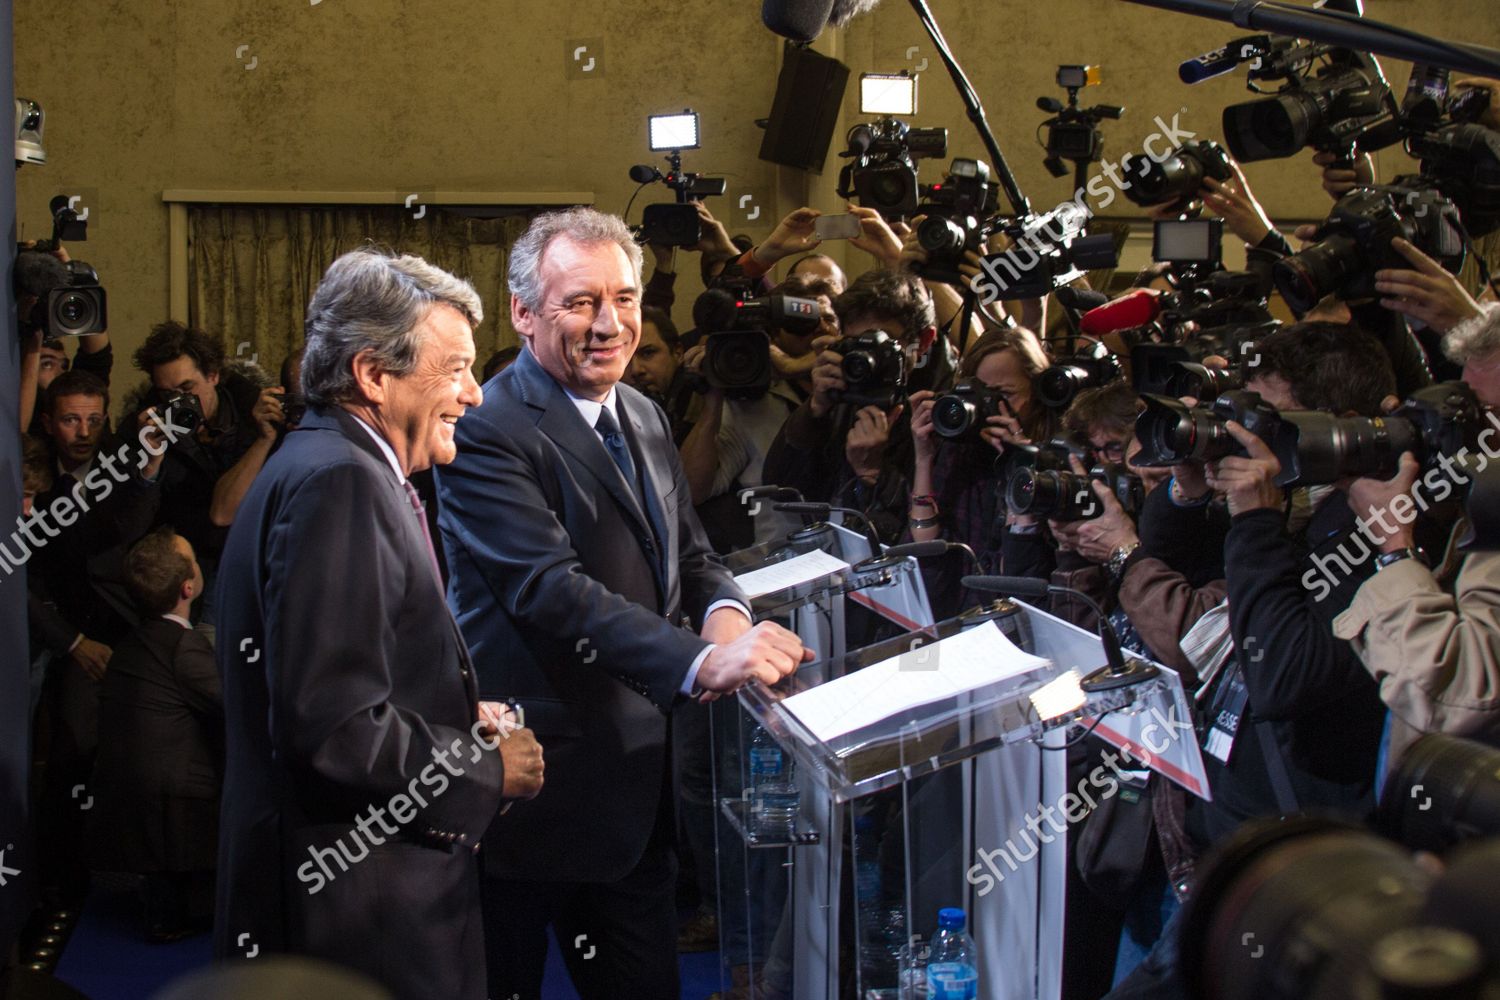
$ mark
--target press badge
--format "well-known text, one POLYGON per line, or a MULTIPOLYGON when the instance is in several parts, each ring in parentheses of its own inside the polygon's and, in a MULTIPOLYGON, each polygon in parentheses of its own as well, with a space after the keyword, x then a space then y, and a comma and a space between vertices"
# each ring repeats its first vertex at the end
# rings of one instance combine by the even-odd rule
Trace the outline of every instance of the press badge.
POLYGON ((1248 703, 1248 689, 1240 669, 1236 668, 1221 684, 1214 700, 1211 721, 1203 743, 1204 751, 1224 763, 1229 763, 1237 734, 1241 726, 1248 703))

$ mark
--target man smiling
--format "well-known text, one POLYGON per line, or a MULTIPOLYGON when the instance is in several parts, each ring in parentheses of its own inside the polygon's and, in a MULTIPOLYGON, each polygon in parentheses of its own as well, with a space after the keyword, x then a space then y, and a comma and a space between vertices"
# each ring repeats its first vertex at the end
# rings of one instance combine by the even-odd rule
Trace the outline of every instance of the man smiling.
POLYGON ((541 787, 542 752, 528 730, 508 732, 498 752, 476 752, 444 773, 433 768, 453 748, 467 751, 481 714, 469 657, 444 601, 422 507, 408 476, 454 457, 454 424, 482 396, 471 372, 481 302, 470 285, 414 257, 361 249, 333 262, 309 306, 302 386, 309 410, 249 489, 228 536, 222 566, 217 656, 224 689, 227 753, 221 825, 216 950, 222 958, 274 950, 309 954, 365 971, 401 998, 485 997, 476 850, 503 797, 533 796, 541 787), (398 823, 363 853, 349 850, 375 809, 386 807, 398 823), (323 885, 304 875, 309 857, 337 863, 323 885))
POLYGON ((640 251, 622 220, 582 207, 539 217, 511 249, 511 321, 526 345, 517 361, 493 381, 482 405, 457 429, 458 458, 438 471, 440 522, 451 574, 449 596, 473 655, 483 697, 516 696, 549 752, 547 792, 515 808, 486 836, 484 900, 491 997, 539 997, 550 923, 564 943, 587 936, 588 950, 564 947, 564 959, 582 998, 677 997, 678 987, 667 710, 682 697, 729 692, 754 679, 774 682, 811 656, 795 635, 769 622, 752 627, 745 597, 708 549, 663 412, 621 380, 640 339, 640 251))

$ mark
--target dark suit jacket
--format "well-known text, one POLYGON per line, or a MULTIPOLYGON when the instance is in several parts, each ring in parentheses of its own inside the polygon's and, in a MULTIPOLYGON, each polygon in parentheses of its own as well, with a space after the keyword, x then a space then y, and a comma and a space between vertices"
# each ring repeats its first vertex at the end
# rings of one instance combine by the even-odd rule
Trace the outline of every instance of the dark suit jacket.
POLYGON ((217 654, 224 687, 227 741, 215 945, 219 955, 243 955, 251 946, 309 954, 361 969, 403 997, 483 997, 485 977, 475 849, 500 803, 501 764, 498 752, 469 753, 478 697, 467 654, 435 580, 419 523, 397 476, 373 440, 351 414, 311 410, 257 477, 230 529, 219 576, 217 654), (343 843, 349 870, 323 852, 327 882, 309 850, 335 851, 343 843), (369 810, 386 807, 400 833, 386 837, 369 810), (438 767, 435 753, 457 742, 461 761, 438 767), (374 838, 356 834, 357 817, 374 838))
POLYGON ((626 384, 616 386, 623 427, 653 487, 643 508, 592 428, 528 350, 486 385, 484 403, 457 423, 458 459, 437 470, 441 532, 448 555, 449 597, 474 657, 483 696, 518 699, 547 756, 546 786, 536 799, 517 803, 485 841, 487 877, 604 882, 623 878, 642 857, 660 806, 667 764, 667 709, 678 699, 687 671, 707 642, 679 624, 684 611, 699 626, 706 609, 719 598, 748 602, 706 544, 664 412, 626 384))
POLYGON ((204 635, 165 618, 148 619, 114 649, 100 692, 100 746, 92 788, 98 802, 89 819, 98 840, 97 862, 106 869, 138 872, 212 870, 217 836, 217 809, 223 769, 223 706, 213 647, 204 635))

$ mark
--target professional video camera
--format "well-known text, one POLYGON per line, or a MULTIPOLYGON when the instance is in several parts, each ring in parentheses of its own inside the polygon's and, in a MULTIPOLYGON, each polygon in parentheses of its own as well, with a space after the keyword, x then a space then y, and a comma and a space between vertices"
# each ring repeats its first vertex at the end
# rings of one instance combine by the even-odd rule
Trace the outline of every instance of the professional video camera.
POLYGON ((982 273, 973 280, 972 289, 984 304, 999 300, 1041 298, 1082 276, 1086 270, 1115 267, 1119 261, 1111 234, 1087 235, 1085 231, 1090 215, 1079 203, 1069 201, 1061 204, 1048 213, 1008 223, 1003 230, 1014 244, 1005 251, 983 257, 982 273))
POLYGON ((950 391, 934 399, 932 417, 935 434, 949 441, 977 441, 991 416, 1014 415, 1005 392, 991 388, 977 379, 959 381, 950 391))
POLYGON ((1081 352, 1059 360, 1037 376, 1035 389, 1038 401, 1044 406, 1058 410, 1066 409, 1081 391, 1106 385, 1122 377, 1123 371, 1120 359, 1101 342, 1094 342, 1081 352))
POLYGON ((1232 419, 1269 444, 1273 442, 1279 422, 1279 414, 1254 391, 1236 390, 1221 394, 1210 404, 1190 407, 1169 396, 1144 395, 1145 409, 1136 417, 1135 434, 1142 447, 1132 462, 1139 468, 1160 468, 1190 462, 1204 462, 1234 455, 1243 456, 1247 453, 1229 432, 1226 423, 1232 419))
POLYGON ((1007 483, 1006 494, 1007 505, 1012 512, 1066 522, 1095 519, 1104 512, 1091 484, 1096 481, 1105 483, 1127 513, 1136 515, 1145 501, 1142 480, 1119 463, 1094 464, 1087 475, 1080 475, 1070 469, 1041 469, 1023 466, 1013 470, 1007 483))
POLYGON ((839 401, 858 406, 876 405, 888 409, 905 396, 906 356, 901 343, 882 330, 873 330, 853 337, 846 337, 834 343, 830 349, 842 356, 842 371, 846 387, 839 395, 839 401))
POLYGON ((1483 411, 1472 390, 1463 381, 1450 381, 1417 389, 1394 411, 1385 417, 1344 417, 1318 411, 1282 411, 1270 443, 1283 468, 1276 481, 1281 486, 1332 484, 1344 478, 1365 477, 1388 478, 1395 473, 1401 453, 1412 451, 1424 474, 1445 464, 1461 468, 1480 456, 1476 438, 1485 425, 1483 411))
POLYGON ((722 178, 709 178, 682 170, 681 150, 699 148, 698 116, 687 108, 681 114, 649 116, 648 128, 650 148, 654 151, 667 151, 668 172, 664 174, 651 165, 634 165, 628 175, 641 186, 659 180, 676 193, 676 203, 647 205, 643 211, 642 222, 636 233, 638 242, 688 247, 697 245, 702 238, 701 219, 691 201, 704 197, 724 194, 727 182, 722 178))
POLYGON ((1410 264, 1391 245, 1392 238, 1403 237, 1454 274, 1461 269, 1466 253, 1457 209, 1451 201, 1430 188, 1381 186, 1356 188, 1343 195, 1317 231, 1312 244, 1273 265, 1273 279, 1290 307, 1300 316, 1330 293, 1348 301, 1376 297, 1374 274, 1381 268, 1409 268, 1410 264))
POLYGON ((1068 91, 1067 105, 1053 97, 1039 97, 1036 102, 1038 109, 1054 115, 1039 126, 1048 130, 1044 165, 1055 178, 1065 176, 1068 170, 1063 161, 1073 161, 1081 185, 1088 164, 1101 161, 1103 149, 1103 138, 1098 126, 1103 119, 1119 120, 1126 109, 1122 106, 1100 104, 1087 108, 1078 107, 1078 93, 1080 89, 1100 83, 1099 67, 1082 65, 1061 65, 1057 72, 1057 84, 1068 91))
POLYGON ((1433 185, 1458 206, 1465 230, 1475 239, 1500 228, 1500 133, 1477 123, 1490 107, 1490 90, 1478 87, 1450 94, 1448 69, 1415 64, 1402 107, 1402 128, 1406 135, 1405 151, 1420 162, 1420 181, 1405 176, 1393 183, 1411 186, 1433 185))
POLYGON ((1338 820, 1307 817, 1264 819, 1245 824, 1196 867, 1194 891, 1182 914, 1179 969, 1187 996, 1195 1000, 1382 1000, 1386 998, 1487 998, 1500 996, 1499 892, 1494 874, 1500 870, 1500 780, 1500 752, 1476 742, 1437 733, 1422 736, 1400 759, 1384 785, 1374 833, 1338 820), (1417 850, 1443 852, 1442 865, 1422 864, 1412 855, 1417 850))
POLYGON ((1257 84, 1279 81, 1280 89, 1264 99, 1226 107, 1223 113, 1223 133, 1234 158, 1241 163, 1288 157, 1307 147, 1335 154, 1342 162, 1351 163, 1356 151, 1369 153, 1400 141, 1395 102, 1376 60, 1366 52, 1279 36, 1257 35, 1237 40, 1225 48, 1184 63, 1179 71, 1184 81, 1192 84, 1228 71, 1243 62, 1252 62, 1246 86, 1255 93, 1269 93, 1257 84))
POLYGON ((949 173, 943 182, 923 188, 926 199, 915 211, 915 215, 926 216, 916 231, 916 239, 929 255, 918 273, 927 280, 956 284, 963 280, 958 268, 966 251, 981 252, 985 238, 992 232, 990 218, 997 206, 997 190, 989 185, 989 166, 981 160, 957 158, 952 161, 949 173))
POLYGON ((1185 142, 1162 159, 1143 158, 1144 168, 1130 168, 1132 176, 1124 192, 1128 200, 1142 207, 1174 201, 1184 207, 1197 198, 1204 179, 1209 177, 1222 181, 1232 178, 1229 156, 1220 145, 1210 140, 1185 142))
POLYGON ((947 128, 912 129, 907 123, 893 117, 884 117, 874 122, 856 124, 847 135, 848 149, 839 156, 854 160, 840 170, 837 193, 843 198, 857 200, 860 206, 874 208, 890 221, 915 215, 920 191, 915 160, 923 158, 945 156, 947 151, 947 128))
POLYGON ((14 285, 17 296, 35 296, 38 302, 27 316, 19 317, 22 328, 43 329, 45 337, 82 336, 107 330, 107 297, 94 268, 82 260, 60 261, 55 253, 63 244, 87 241, 87 221, 74 210, 67 195, 58 195, 48 204, 53 220, 52 238, 39 240, 32 246, 18 246, 14 275, 14 285))
MULTIPOLYGON (((757 398, 767 392, 774 375, 770 358, 771 336, 781 329, 801 336, 817 331, 822 320, 818 301, 775 293, 756 298, 743 294, 731 299, 732 309, 716 309, 715 323, 725 328, 707 334, 704 339, 705 351, 697 378, 688 383, 696 391, 720 390, 730 399, 757 398)), ((723 289, 711 289, 703 295, 727 296, 723 289)))

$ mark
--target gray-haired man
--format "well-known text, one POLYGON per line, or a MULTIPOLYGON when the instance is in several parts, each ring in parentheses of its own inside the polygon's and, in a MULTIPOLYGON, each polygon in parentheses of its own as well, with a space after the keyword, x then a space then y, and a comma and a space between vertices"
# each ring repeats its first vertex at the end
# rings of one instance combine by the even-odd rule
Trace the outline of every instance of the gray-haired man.
POLYGON ((532 796, 541 788, 541 750, 528 730, 512 731, 489 705, 481 709, 467 652, 446 607, 421 506, 407 476, 454 456, 453 424, 482 397, 470 371, 481 305, 470 285, 414 257, 363 250, 344 255, 329 268, 309 307, 302 387, 310 409, 253 483, 229 533, 220 570, 218 652, 226 712, 227 764, 221 821, 215 951, 223 958, 284 950, 324 958, 366 972, 402 998, 486 996, 476 852, 503 796, 532 796))

